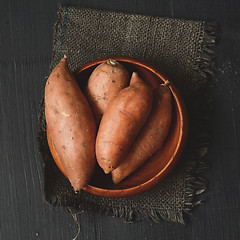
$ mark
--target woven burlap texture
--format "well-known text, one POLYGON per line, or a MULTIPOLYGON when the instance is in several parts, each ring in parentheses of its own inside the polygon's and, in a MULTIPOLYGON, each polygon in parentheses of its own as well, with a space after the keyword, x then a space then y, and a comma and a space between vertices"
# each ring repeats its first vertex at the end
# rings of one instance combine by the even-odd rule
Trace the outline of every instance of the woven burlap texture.
MULTIPOLYGON (((80 8, 58 5, 58 18, 54 28, 52 61, 50 67, 50 72, 65 54, 68 56, 69 65, 72 71, 76 70, 79 66, 97 58, 116 55, 133 57, 146 61, 159 69, 178 86, 186 100, 193 97, 198 90, 205 85, 212 68, 212 51, 208 48, 214 44, 213 24, 202 21, 181 20, 113 12, 92 9, 80 8)), ((197 172, 205 167, 199 159, 207 152, 207 144, 196 145, 195 136, 191 136, 189 145, 191 145, 175 170, 168 178, 149 191, 137 196, 125 198, 114 199, 95 196, 82 191, 76 195, 73 191, 69 183, 55 166, 47 145, 45 128, 44 101, 40 104, 39 119, 39 135, 40 151, 44 164, 44 188, 45 198, 49 203, 63 206, 76 212, 91 211, 123 218, 127 221, 132 221, 140 216, 147 216, 158 222, 162 218, 173 221, 184 222, 183 213, 191 210, 193 206, 200 202, 195 200, 195 195, 205 190, 205 184, 203 180, 197 177, 197 172)), ((190 119, 197 118, 193 115, 190 119)))

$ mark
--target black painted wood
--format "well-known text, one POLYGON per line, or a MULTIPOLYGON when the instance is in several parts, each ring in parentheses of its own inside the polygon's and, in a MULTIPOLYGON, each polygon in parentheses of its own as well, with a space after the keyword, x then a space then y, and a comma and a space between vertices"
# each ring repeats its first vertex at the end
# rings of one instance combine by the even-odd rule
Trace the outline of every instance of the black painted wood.
MULTIPOLYGON (((44 0, 40 1, 32 0, 1 0, 0 5, 0 141, 0 240, 22 239, 37 239, 50 240, 73 239, 77 231, 77 226, 71 215, 59 208, 53 208, 44 202, 42 195, 42 165, 39 159, 36 140, 37 118, 37 109, 44 86, 51 57, 52 41, 52 30, 56 17, 56 7, 58 0, 44 0)), ((146 220, 132 224, 126 224, 121 220, 90 213, 79 214, 80 228, 80 234, 78 239, 103 240, 136 240, 156 239, 227 240, 236 240, 240 238, 240 82, 240 2, 236 0, 204 0, 200 1, 194 0, 94 0, 63 1, 61 2, 104 9, 179 18, 213 20, 219 23, 217 54, 215 108, 212 119, 212 130, 213 134, 212 145, 206 159, 209 163, 209 169, 205 175, 209 182, 209 188, 205 195, 207 199, 205 204, 196 208, 189 217, 185 226, 168 222, 156 223, 146 220)))

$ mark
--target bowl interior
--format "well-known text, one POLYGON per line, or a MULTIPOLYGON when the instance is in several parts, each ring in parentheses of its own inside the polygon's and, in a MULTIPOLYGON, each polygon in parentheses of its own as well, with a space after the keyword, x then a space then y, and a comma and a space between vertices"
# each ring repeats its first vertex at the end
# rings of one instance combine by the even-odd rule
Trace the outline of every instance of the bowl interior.
MULTIPOLYGON (((122 192, 127 191, 126 195, 133 195, 137 192, 145 191, 155 185, 169 173, 175 165, 182 152, 185 140, 186 131, 185 112, 184 105, 180 96, 174 84, 170 84, 170 89, 172 93, 173 114, 170 131, 167 138, 160 150, 156 153, 138 169, 119 184, 114 184, 111 179, 111 174, 106 175, 98 165, 94 175, 85 190, 94 194, 100 195, 104 195, 104 191, 107 191, 107 196, 117 197, 120 190, 122 192), (135 191, 140 186, 142 190, 135 191), (109 193, 112 192, 112 195, 109 193)), ((154 89, 160 84, 166 81, 166 80, 157 70, 146 64, 135 59, 119 57, 113 57, 123 64, 130 74, 134 71, 136 71, 144 81, 148 82, 154 89)), ((75 73, 76 79, 83 90, 91 73, 97 65, 106 60, 107 58, 100 59, 87 64, 78 69, 75 73)))

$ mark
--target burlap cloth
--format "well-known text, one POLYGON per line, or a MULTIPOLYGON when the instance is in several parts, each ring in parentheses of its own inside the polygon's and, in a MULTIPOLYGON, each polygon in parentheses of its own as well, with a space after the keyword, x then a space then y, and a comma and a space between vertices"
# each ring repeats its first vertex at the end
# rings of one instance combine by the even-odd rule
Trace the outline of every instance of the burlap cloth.
POLYGON ((44 193, 46 201, 53 205, 59 205, 75 213, 90 211, 123 218, 127 221, 134 221, 145 216, 157 221, 164 219, 183 223, 185 214, 192 210, 193 206, 198 205, 203 199, 196 196, 206 190, 206 182, 198 174, 205 169, 205 163, 201 160, 207 152, 209 142, 208 125, 208 113, 211 108, 208 95, 213 66, 213 52, 211 48, 214 44, 214 34, 215 24, 211 22, 173 19, 112 12, 58 5, 58 18, 54 28, 52 61, 50 67, 50 72, 65 54, 68 56, 69 66, 73 71, 90 60, 111 55, 131 56, 145 61, 160 69, 166 76, 178 86, 184 97, 188 110, 190 127, 188 144, 185 153, 176 169, 162 182, 152 189, 138 196, 116 199, 107 198, 95 196, 83 191, 75 195, 69 183, 63 176, 54 163, 48 148, 46 138, 44 108, 44 101, 41 102, 39 112, 39 130, 38 134, 39 148, 44 165, 44 193))

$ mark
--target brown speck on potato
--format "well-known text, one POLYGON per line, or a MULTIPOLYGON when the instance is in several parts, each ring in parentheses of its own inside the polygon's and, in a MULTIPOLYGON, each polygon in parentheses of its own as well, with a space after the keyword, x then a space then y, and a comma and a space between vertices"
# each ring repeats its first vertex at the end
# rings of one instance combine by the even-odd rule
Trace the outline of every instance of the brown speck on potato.
POLYGON ((82 146, 86 147, 88 144, 87 140, 86 142, 85 140, 82 144, 82 146))
POLYGON ((69 78, 65 78, 65 80, 71 82, 71 79, 69 78))
POLYGON ((65 92, 65 95, 68 96, 71 94, 69 92, 65 92))
POLYGON ((109 174, 111 172, 115 169, 113 166, 108 166, 108 169, 104 169, 105 174, 109 174))
POLYGON ((55 77, 55 75, 58 79, 60 77, 60 73, 54 73, 56 74, 51 75, 55 77))
POLYGON ((99 69, 99 72, 103 72, 109 74, 109 72, 107 71, 105 71, 101 69, 100 71, 99 69))
POLYGON ((132 138, 133 134, 134 133, 130 131, 129 133, 129 137, 132 138))
POLYGON ((67 147, 65 146, 62 147, 65 151, 67 147))

